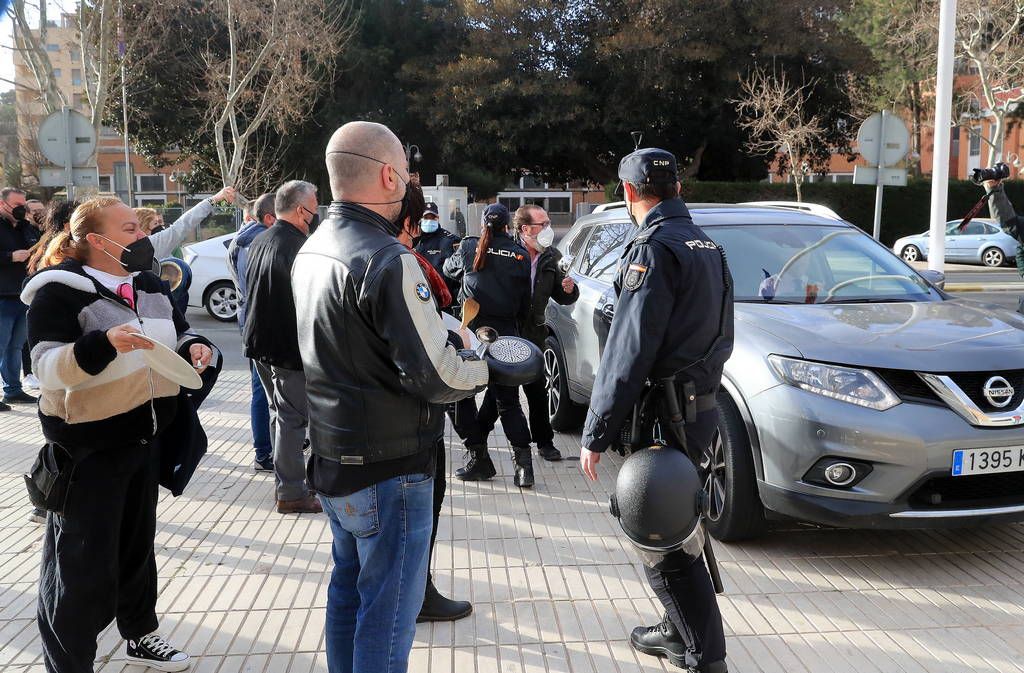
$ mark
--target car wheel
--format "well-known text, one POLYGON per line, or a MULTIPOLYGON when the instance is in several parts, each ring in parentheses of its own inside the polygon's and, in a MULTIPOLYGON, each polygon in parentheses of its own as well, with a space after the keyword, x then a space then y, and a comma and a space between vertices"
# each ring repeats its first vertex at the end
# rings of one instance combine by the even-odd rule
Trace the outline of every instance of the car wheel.
POLYGON ((916 245, 906 245, 901 252, 901 256, 905 262, 914 262, 922 259, 921 251, 916 245))
POLYGON ((993 247, 984 250, 982 254, 982 261, 985 266, 992 267, 1000 267, 1006 262, 1006 257, 1001 249, 993 247))
POLYGON ((220 322, 228 322, 236 320, 238 312, 238 296, 237 291, 233 283, 229 281, 219 281, 214 283, 207 289, 204 299, 204 307, 211 316, 220 322))
POLYGON ((564 358, 560 346, 555 338, 549 336, 545 342, 544 359, 544 372, 548 403, 548 413, 553 430, 561 432, 573 431, 578 429, 584 421, 585 408, 573 402, 570 398, 564 358))
POLYGON ((757 536, 764 529, 764 513, 757 490, 752 451, 743 421, 735 405, 727 394, 721 393, 718 400, 719 416, 718 428, 711 444, 705 452, 700 468, 704 481, 704 511, 707 531, 716 539, 725 542, 737 541, 757 536))

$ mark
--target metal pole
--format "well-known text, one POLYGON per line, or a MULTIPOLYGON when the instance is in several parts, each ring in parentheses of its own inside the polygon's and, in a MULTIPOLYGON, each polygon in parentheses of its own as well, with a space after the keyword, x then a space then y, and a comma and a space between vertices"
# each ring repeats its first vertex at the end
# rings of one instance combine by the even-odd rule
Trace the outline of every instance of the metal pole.
POLYGON ((64 125, 65 169, 65 187, 68 202, 74 200, 73 159, 72 155, 73 147, 73 131, 71 128, 71 120, 68 106, 64 105, 61 109, 63 125, 64 125))
POLYGON ((952 110, 952 100, 956 6, 956 0, 941 0, 940 10, 938 60, 936 89, 935 128, 930 217, 930 237, 928 259, 929 270, 943 271, 945 259, 945 224, 947 212, 950 139, 950 125, 952 110))
POLYGON ((883 163, 885 144, 885 133, 886 119, 888 115, 887 110, 882 110, 881 120, 878 143, 878 152, 876 160, 876 186, 875 205, 873 225, 873 236, 876 240, 880 240, 881 215, 884 188, 883 173, 883 163))
POLYGON ((119 3, 119 30, 120 34, 119 47, 121 62, 120 72, 121 76, 123 123, 123 136, 125 167, 128 197, 128 205, 134 208, 134 189, 128 139, 128 113, 126 83, 126 69, 125 62, 126 58, 124 30, 123 1, 119 3))

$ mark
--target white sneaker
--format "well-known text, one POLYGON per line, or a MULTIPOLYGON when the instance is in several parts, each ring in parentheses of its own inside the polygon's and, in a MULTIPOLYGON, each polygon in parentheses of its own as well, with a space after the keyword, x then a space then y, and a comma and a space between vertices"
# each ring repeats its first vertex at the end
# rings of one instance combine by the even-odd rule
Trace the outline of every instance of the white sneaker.
POLYGON ((40 386, 39 380, 32 374, 28 374, 22 381, 22 386, 25 388, 38 390, 40 386))
POLYGON ((190 656, 177 650, 158 635, 154 633, 146 636, 137 641, 131 640, 127 641, 127 660, 132 663, 163 671, 174 672, 186 670, 190 664, 190 656))

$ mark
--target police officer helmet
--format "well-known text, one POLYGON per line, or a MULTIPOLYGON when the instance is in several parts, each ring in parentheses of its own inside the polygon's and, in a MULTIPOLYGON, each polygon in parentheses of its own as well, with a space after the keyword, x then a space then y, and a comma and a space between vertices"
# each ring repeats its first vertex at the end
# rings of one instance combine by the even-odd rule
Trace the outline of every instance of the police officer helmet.
POLYGON ((701 521, 701 481, 695 465, 682 451, 671 447, 653 446, 631 454, 620 469, 610 504, 611 513, 618 519, 623 530, 639 553, 645 564, 660 570, 672 570, 689 564, 701 556, 704 545, 704 531, 701 521))
POLYGON ((650 184, 675 184, 678 180, 678 171, 676 157, 670 152, 657 148, 644 148, 633 152, 623 157, 618 166, 618 175, 620 182, 615 190, 615 196, 623 196, 623 183, 628 182, 633 185, 650 184))

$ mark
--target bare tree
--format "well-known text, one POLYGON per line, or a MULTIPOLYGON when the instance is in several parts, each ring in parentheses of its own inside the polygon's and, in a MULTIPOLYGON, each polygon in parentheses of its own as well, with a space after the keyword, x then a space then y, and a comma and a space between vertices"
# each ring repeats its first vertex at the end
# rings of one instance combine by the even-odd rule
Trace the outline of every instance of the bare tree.
POLYGON ((80 39, 80 48, 86 92, 91 111, 90 120, 97 138, 99 138, 118 61, 115 40, 117 27, 114 0, 81 0, 77 17, 80 39))
POLYGON ((1002 160, 1005 140, 1007 117, 1024 99, 1024 5, 1024 0, 960 0, 958 12, 958 49, 976 71, 979 84, 972 94, 977 100, 978 116, 991 116, 995 119, 992 145, 989 149, 988 164, 1002 160))
POLYGON ((733 100, 740 118, 739 125, 749 133, 750 140, 745 145, 751 153, 776 157, 780 174, 784 172, 791 176, 795 185, 797 200, 802 202, 802 183, 811 171, 810 167, 812 151, 825 141, 825 130, 818 117, 807 113, 806 104, 816 84, 814 80, 797 85, 791 82, 785 72, 777 73, 757 65, 748 75, 740 80, 740 98, 733 100))
POLYGON ((261 130, 273 125, 282 134, 309 115, 320 83, 329 80, 333 64, 353 34, 355 26, 354 15, 347 3, 324 0, 272 0, 256 3, 245 0, 217 0, 208 5, 227 29, 229 50, 225 56, 209 48, 203 55, 206 62, 210 122, 216 144, 220 176, 225 184, 243 188, 243 173, 252 159, 251 144, 261 130))
POLYGON ((46 50, 46 42, 48 26, 46 0, 38 3, 38 27, 33 29, 26 8, 26 0, 14 0, 6 12, 14 24, 14 33, 15 49, 21 54, 33 77, 40 102, 48 114, 59 110, 68 103, 57 84, 52 65, 46 50))

